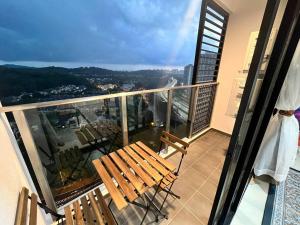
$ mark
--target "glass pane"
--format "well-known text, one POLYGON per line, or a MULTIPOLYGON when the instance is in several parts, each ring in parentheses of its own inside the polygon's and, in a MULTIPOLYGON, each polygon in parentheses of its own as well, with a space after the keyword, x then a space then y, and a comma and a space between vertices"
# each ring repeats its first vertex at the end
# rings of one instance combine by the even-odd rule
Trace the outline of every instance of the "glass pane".
POLYGON ((215 17, 210 14, 207 13, 205 14, 206 18, 207 18, 211 20, 217 24, 221 26, 223 26, 223 22, 222 22, 215 17))
MULTIPOLYGON (((218 205, 216 216, 218 216, 225 201, 232 181, 241 152, 250 123, 253 118, 252 117, 256 102, 259 95, 261 86, 264 78, 266 69, 271 55, 273 50, 274 43, 277 37, 277 32, 279 28, 282 17, 281 10, 283 13, 286 3, 287 2, 282 2, 281 9, 278 10, 272 30, 270 36, 268 40, 267 47, 264 53, 264 59, 262 63, 258 66, 259 71, 254 78, 252 83, 248 82, 247 84, 244 78, 242 83, 235 81, 239 88, 242 90, 241 93, 235 93, 236 98, 241 99, 235 104, 238 106, 234 115, 236 115, 241 109, 239 108, 241 100, 245 87, 251 89, 251 94, 247 100, 244 113, 241 120, 238 125, 239 130, 234 130, 233 133, 238 132, 238 135, 234 138, 231 139, 230 148, 233 148, 228 150, 229 152, 233 152, 229 167, 227 171, 226 178, 222 188, 222 192, 218 205)), ((250 65, 251 65, 254 51, 255 50, 259 33, 257 32, 252 32, 249 38, 249 44, 251 44, 251 48, 246 53, 247 60, 244 65, 244 70, 240 72, 243 76, 247 77, 250 65)))
POLYGON ((207 37, 204 36, 203 38, 203 42, 204 42, 217 46, 221 45, 220 44, 220 42, 218 41, 216 41, 207 37))
POLYGON ((25 111, 25 115, 28 121, 44 170, 47 179, 58 207, 76 197, 83 192, 99 184, 100 182, 93 165, 92 160, 97 158, 104 154, 119 148, 122 146, 122 135, 120 125, 120 117, 119 98, 115 98, 89 102, 35 109, 25 111))
POLYGON ((207 10, 216 16, 223 20, 224 20, 224 16, 223 16, 210 7, 207 7, 207 10))
POLYGON ((191 94, 191 88, 188 88, 184 89, 173 90, 172 103, 171 119, 170 126, 170 132, 176 136, 182 138, 189 136, 188 135, 188 125, 187 123, 189 115, 189 106, 191 94))
POLYGON ((160 139, 161 133, 165 128, 166 122, 167 104, 167 100, 168 96, 167 92, 158 92, 160 93, 155 93, 139 95, 129 96, 127 98, 127 114, 128 122, 129 142, 133 143, 137 141, 141 141, 153 149, 153 150, 158 151, 160 147, 160 139))
POLYGON ((222 39, 221 38, 221 35, 219 35, 215 33, 204 28, 204 33, 203 31, 204 34, 212 37, 218 40, 222 39))
POLYGON ((209 28, 215 31, 216 31, 216 32, 221 34, 222 33, 222 29, 221 29, 218 27, 209 22, 205 21, 204 26, 205 24, 205 27, 209 28))
POLYGON ((219 49, 220 48, 215 47, 202 43, 202 50, 205 50, 203 51, 207 50, 213 52, 218 53, 219 49))

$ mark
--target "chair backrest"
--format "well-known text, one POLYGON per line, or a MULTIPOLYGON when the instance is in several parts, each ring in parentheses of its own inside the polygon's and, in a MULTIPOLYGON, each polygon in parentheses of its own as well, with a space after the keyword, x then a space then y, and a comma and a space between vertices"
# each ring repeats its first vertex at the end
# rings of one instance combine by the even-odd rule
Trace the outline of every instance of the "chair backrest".
POLYGON ((86 195, 75 201, 64 208, 66 225, 71 225, 75 224, 80 225, 86 224, 90 225, 95 223, 99 225, 115 225, 117 224, 110 210, 107 205, 103 196, 99 188, 98 188, 90 192, 86 195))
POLYGON ((160 139, 161 141, 167 145, 172 147, 176 149, 176 150, 180 152, 184 155, 188 154, 187 153, 187 148, 189 147, 189 143, 188 143, 177 137, 165 131, 163 131, 161 136, 160 139), (176 143, 178 143, 182 145, 182 146, 177 145, 176 143))
POLYGON ((45 210, 46 213, 50 213, 58 219, 57 221, 64 219, 64 224, 71 225, 75 224, 80 225, 89 225, 93 224, 102 225, 115 225, 117 224, 99 188, 94 190, 95 194, 92 191, 88 193, 79 200, 77 200, 64 208, 65 215, 61 215, 54 212, 41 203, 37 202, 37 195, 33 193, 29 196, 29 191, 27 188, 23 187, 19 195, 17 210, 15 220, 15 225, 37 225, 37 207, 38 205, 45 210), (29 205, 28 199, 32 200, 29 205))
MULTIPOLYGON (((28 216, 28 207, 29 191, 27 188, 23 187, 19 196, 16 214, 15 221, 15 225, 25 225, 27 224, 28 216)), ((37 195, 33 193, 32 193, 30 197, 31 200, 29 210, 29 225, 37 225, 37 195)))
POLYGON ((189 147, 189 143, 188 143, 177 137, 163 130, 162 135, 160 138, 161 142, 167 144, 165 145, 170 146, 176 149, 178 151, 176 152, 181 152, 182 154, 179 164, 177 168, 177 171, 174 173, 177 177, 179 174, 179 173, 184 156, 187 154, 187 148, 189 147), (182 144, 180 145, 182 146, 177 145, 176 143, 182 144))

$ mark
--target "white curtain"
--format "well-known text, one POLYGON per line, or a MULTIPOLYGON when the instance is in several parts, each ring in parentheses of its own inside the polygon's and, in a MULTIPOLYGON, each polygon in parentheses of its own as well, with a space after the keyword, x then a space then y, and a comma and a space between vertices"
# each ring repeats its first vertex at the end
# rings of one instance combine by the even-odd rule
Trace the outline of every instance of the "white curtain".
MULTIPOLYGON (((254 165, 254 172, 256 176, 265 175, 269 175, 279 182, 283 181, 286 179, 289 169, 294 163, 297 154, 299 131, 299 125, 297 119, 293 116, 286 116, 276 113, 270 120, 254 165)), ((279 110, 295 110, 300 107, 300 42, 298 42, 298 46, 294 55, 289 69, 278 99, 275 107, 279 110)))

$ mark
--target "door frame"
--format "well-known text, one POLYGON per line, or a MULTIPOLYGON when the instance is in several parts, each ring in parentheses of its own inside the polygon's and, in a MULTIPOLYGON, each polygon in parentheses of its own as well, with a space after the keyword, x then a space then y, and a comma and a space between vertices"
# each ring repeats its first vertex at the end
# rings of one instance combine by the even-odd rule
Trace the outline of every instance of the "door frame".
POLYGON ((232 163, 233 155, 237 153, 235 148, 242 124, 243 119, 249 103, 253 87, 253 83, 257 74, 265 48, 270 35, 270 29, 273 25, 280 0, 268 0, 266 8, 261 26, 257 44, 249 70, 249 73, 234 129, 225 161, 213 206, 208 224, 212 225, 217 224, 230 224, 250 180, 252 176, 252 170, 254 162, 274 108, 287 72, 299 40, 300 26, 299 11, 300 13, 300 1, 294 0, 289 0, 284 13, 265 75, 262 85, 250 123, 247 129, 246 135, 241 148, 237 150, 239 155, 232 179, 229 184, 228 192, 224 194, 225 182, 230 165, 232 163))

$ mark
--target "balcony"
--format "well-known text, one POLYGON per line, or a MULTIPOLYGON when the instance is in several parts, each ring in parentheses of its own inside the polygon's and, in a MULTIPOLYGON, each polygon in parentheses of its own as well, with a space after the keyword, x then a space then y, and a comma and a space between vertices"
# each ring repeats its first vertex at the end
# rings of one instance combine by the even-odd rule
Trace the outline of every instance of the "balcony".
MULTIPOLYGON (((169 197, 163 210, 168 216, 168 220, 160 220, 158 224, 207 224, 210 214, 228 146, 248 73, 256 38, 267 1, 255 1, 255 4, 242 1, 221 1, 232 19, 228 20, 228 14, 219 6, 213 9, 216 3, 211 0, 203 15, 202 30, 199 34, 203 40, 197 47, 193 75, 189 72, 188 79, 181 83, 190 84, 193 78, 193 85, 178 85, 171 74, 167 84, 164 88, 133 91, 100 95, 99 92, 90 92, 91 97, 84 97, 9 106, 0 106, 0 147, 5 157, 0 157, 2 167, 0 178, 5 182, 4 191, 0 193, 0 199, 4 201, 0 206, 7 217, 7 224, 13 223, 17 201, 17 196, 22 186, 30 187, 31 191, 37 193, 40 201, 56 212, 63 214, 63 209, 90 191, 99 188, 109 204, 110 196, 92 163, 93 160, 137 141, 141 141, 175 165, 179 164, 181 155, 173 147, 161 145, 160 138, 162 132, 166 131, 191 144, 181 166, 178 180, 174 184, 173 191, 180 196, 180 199, 169 197), (212 22, 211 15, 217 20, 212 22)), ((111 208, 119 224, 139 224, 144 210, 131 205, 120 213, 112 203, 111 208)), ((263 76, 263 70, 251 85, 254 95, 248 98, 249 110, 245 114, 239 125, 246 127, 251 118, 257 92, 263 76)), ((235 168, 237 154, 232 159, 226 168, 226 181, 221 182, 224 186, 222 191, 229 187, 235 168)), ((52 224, 54 219, 40 209, 38 217, 39 224, 52 224)), ((146 219, 147 224, 153 222, 153 216, 150 212, 146 219)), ((164 196, 160 193, 155 201, 162 202, 164 196)), ((243 137, 245 129, 240 129, 238 136, 243 137)), ((280 24, 277 20, 274 24, 274 29, 278 28, 280 24)), ((193 64, 183 69, 192 71, 193 64)), ((280 13, 284 12, 284 6, 280 6, 280 13)), ((235 147, 239 149, 238 137, 235 147)), ((276 39, 272 36, 270 43, 276 39)), ((122 90, 129 89, 126 85, 122 90)), ((104 84, 103 90, 107 88, 104 84)))
MULTIPOLYGON (((223 163, 226 146, 229 138, 212 131, 197 139, 199 135, 209 130, 212 105, 217 85, 214 81, 208 83, 186 86, 165 87, 161 89, 157 89, 81 98, 3 107, 1 109, 6 115, 24 159, 42 202, 46 203, 49 207, 60 212, 64 207, 90 190, 99 187, 105 195, 106 191, 92 163, 93 160, 137 141, 142 141, 152 149, 160 152, 163 157, 168 158, 178 166, 180 156, 173 147, 165 148, 160 144, 160 138, 162 131, 166 131, 186 140, 196 140, 190 148, 189 153, 182 165, 181 176, 174 188, 181 197, 180 201, 172 202, 166 204, 177 204, 176 210, 188 210, 185 206, 192 190, 196 197, 202 186, 211 185, 216 188, 223 163), (193 184, 192 177, 197 178, 197 184, 193 184), (200 106, 202 111, 197 110, 200 106), (219 147, 215 148, 217 142, 219 147)), ((212 203, 214 193, 205 193, 208 202, 212 203)), ((209 207, 206 215, 198 216, 198 220, 205 220, 209 215, 209 207)), ((124 220, 121 215, 117 220, 124 220)), ((175 209, 172 205, 168 209, 175 209)), ((189 204, 196 204, 191 201, 189 204)))

